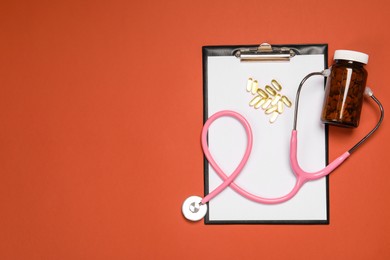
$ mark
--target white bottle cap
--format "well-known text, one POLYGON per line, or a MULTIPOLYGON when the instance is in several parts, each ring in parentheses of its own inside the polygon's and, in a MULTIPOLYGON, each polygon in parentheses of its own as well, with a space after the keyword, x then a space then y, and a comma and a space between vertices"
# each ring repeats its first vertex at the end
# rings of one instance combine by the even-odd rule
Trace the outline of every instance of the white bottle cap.
POLYGON ((347 60, 359 62, 365 64, 369 63, 368 62, 369 55, 368 55, 364 53, 355 51, 347 50, 336 50, 334 56, 334 60, 347 60))

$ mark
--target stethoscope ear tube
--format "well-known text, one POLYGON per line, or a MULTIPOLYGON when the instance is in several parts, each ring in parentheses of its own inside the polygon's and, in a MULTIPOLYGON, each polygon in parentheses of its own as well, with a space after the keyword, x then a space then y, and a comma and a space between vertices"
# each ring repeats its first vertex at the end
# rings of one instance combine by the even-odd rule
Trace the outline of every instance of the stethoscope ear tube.
POLYGON ((318 75, 326 77, 329 76, 329 69, 321 72, 317 72, 311 73, 304 77, 299 86, 297 91, 295 105, 294 119, 293 130, 291 135, 290 148, 290 161, 292 169, 298 178, 301 178, 305 181, 318 179, 325 176, 329 174, 341 164, 363 143, 378 129, 383 120, 384 116, 384 109, 379 100, 375 98, 372 91, 368 87, 367 95, 371 97, 378 105, 381 113, 380 119, 374 128, 364 137, 355 145, 349 150, 337 158, 327 166, 323 169, 317 172, 313 173, 309 173, 304 171, 299 165, 297 157, 297 122, 298 114, 299 98, 302 87, 305 82, 309 78, 313 76, 318 75))
POLYGON ((384 109, 381 103, 373 94, 373 93, 370 88, 366 87, 366 89, 365 94, 371 98, 378 106, 380 110, 381 116, 380 114, 380 118, 375 127, 364 137, 349 150, 349 154, 353 152, 365 142, 379 127, 381 124, 384 118, 384 109))

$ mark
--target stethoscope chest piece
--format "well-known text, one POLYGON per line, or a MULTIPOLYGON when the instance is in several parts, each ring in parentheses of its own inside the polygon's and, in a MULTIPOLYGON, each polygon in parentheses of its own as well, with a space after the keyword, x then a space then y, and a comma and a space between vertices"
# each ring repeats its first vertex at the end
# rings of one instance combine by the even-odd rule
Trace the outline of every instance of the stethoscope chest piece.
POLYGON ((198 196, 191 196, 185 200, 182 206, 182 212, 186 219, 190 220, 191 221, 198 221, 202 219, 206 215, 207 211, 207 204, 201 204, 202 198, 198 196))

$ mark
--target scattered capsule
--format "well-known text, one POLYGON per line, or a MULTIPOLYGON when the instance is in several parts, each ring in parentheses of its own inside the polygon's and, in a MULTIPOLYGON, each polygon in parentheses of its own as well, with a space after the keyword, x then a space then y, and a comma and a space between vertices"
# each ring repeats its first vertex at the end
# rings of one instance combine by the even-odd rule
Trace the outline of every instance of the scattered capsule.
POLYGON ((257 109, 261 107, 265 102, 266 100, 265 99, 261 99, 259 102, 254 105, 254 108, 257 109))
POLYGON ((279 101, 277 104, 278 109, 277 110, 278 113, 281 114, 282 114, 284 110, 283 103, 282 101, 279 101))
POLYGON ((282 96, 281 99, 283 102, 287 107, 291 107, 292 106, 292 102, 285 96, 282 96))
POLYGON ((279 114, 278 112, 273 112, 271 116, 270 117, 269 121, 270 123, 274 123, 276 120, 279 114))
POLYGON ((262 106, 262 109, 267 109, 269 106, 271 104, 272 100, 271 98, 268 98, 262 106))
POLYGON ((247 82, 247 84, 246 88, 247 92, 250 92, 252 90, 252 86, 253 80, 252 78, 249 78, 247 82))
POLYGON ((279 106, 275 105, 273 106, 272 106, 265 111, 266 114, 270 114, 276 111, 277 111, 278 107, 279 106))
POLYGON ((254 80, 252 84, 251 94, 252 93, 254 96, 257 92, 258 88, 258 81, 256 80, 254 80))
POLYGON ((271 105, 276 105, 279 101, 281 99, 281 95, 279 94, 277 94, 273 99, 271 103, 271 105))
POLYGON ((274 78, 271 82, 272 86, 278 91, 281 91, 282 89, 282 87, 274 78))
POLYGON ((263 97, 263 98, 267 99, 268 98, 268 94, 262 89, 260 87, 257 91, 257 93, 263 97))
POLYGON ((275 88, 274 90, 271 86, 267 85, 266 84, 265 89, 270 95, 275 96, 276 94, 275 88))
POLYGON ((253 95, 255 95, 253 99, 248 104, 256 109, 263 108, 265 114, 269 115, 269 121, 271 124, 275 122, 279 115, 283 113, 285 109, 284 106, 291 107, 292 103, 287 96, 282 95, 278 93, 282 90, 282 86, 277 80, 273 79, 272 80, 270 85, 267 85, 263 88, 259 88, 259 84, 258 81, 252 78, 248 78, 246 89, 248 93, 249 91, 253 95))
POLYGON ((249 105, 252 106, 253 106, 261 100, 263 98, 259 95, 257 96, 256 96, 250 101, 249 105))

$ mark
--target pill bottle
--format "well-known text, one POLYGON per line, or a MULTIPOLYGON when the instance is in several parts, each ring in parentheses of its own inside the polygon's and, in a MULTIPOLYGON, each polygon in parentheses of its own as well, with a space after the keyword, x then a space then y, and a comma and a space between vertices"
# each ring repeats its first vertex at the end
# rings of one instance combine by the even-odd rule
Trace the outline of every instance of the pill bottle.
POLYGON ((364 91, 367 79, 367 72, 364 67, 368 62, 369 55, 360 52, 345 50, 336 50, 334 56, 334 62, 330 69, 330 74, 327 80, 321 119, 323 123, 344 127, 354 128, 358 127, 359 123, 363 100, 364 91))

